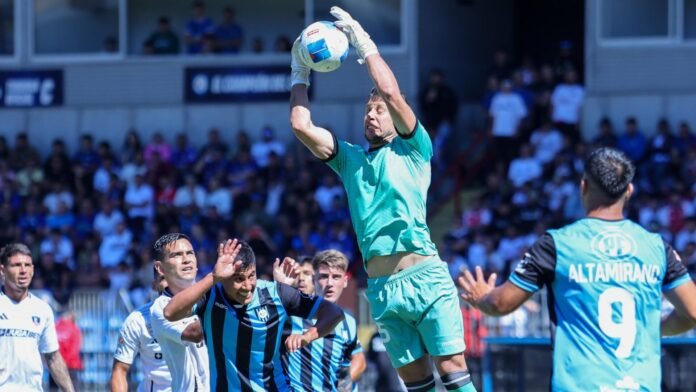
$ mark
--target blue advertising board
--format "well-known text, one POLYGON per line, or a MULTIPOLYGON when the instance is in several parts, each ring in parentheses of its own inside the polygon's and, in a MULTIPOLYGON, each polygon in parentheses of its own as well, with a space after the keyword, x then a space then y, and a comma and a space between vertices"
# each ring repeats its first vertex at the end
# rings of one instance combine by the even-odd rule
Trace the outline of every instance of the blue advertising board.
POLYGON ((21 71, 7 70, 0 70, 0 107, 5 108, 29 108, 52 107, 63 105, 63 97, 64 91, 63 74, 63 70, 25 70, 21 71))
POLYGON ((185 69, 184 94, 184 101, 189 103, 253 102, 266 101, 287 101, 290 96, 290 66, 246 66, 244 67, 189 67, 185 69))

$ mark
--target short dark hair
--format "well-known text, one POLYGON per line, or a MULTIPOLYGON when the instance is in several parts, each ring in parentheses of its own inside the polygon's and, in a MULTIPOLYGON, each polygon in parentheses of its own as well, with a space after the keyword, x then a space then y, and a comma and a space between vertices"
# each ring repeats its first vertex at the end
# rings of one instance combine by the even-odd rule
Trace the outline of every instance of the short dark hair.
POLYGON ((7 266, 9 261, 9 258, 17 254, 22 254, 31 257, 32 255, 30 250, 26 244, 20 243, 11 243, 4 246, 0 249, 0 261, 2 265, 7 266))
POLYGON ((167 247, 178 240, 184 239, 190 242, 189 237, 184 234, 180 233, 168 233, 158 238, 153 247, 154 255, 155 260, 163 261, 167 247))
POLYGON ((238 260, 242 261, 241 269, 245 269, 252 265, 255 266, 256 262, 255 254, 249 243, 243 240, 239 240, 239 243, 241 246, 239 253, 235 262, 238 260))
POLYGON ((601 147, 591 152, 587 158, 584 165, 586 178, 610 199, 615 200, 622 196, 627 190, 635 175, 635 167, 627 156, 622 151, 607 147, 601 147))

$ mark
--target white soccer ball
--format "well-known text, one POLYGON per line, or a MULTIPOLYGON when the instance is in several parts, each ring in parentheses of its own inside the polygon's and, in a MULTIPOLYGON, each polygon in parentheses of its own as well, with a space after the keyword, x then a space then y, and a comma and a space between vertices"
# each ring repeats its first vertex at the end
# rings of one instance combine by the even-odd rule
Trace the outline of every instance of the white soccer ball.
POLYGON ((322 72, 330 72, 338 69, 347 56, 349 48, 349 43, 346 34, 341 31, 330 22, 324 21, 318 21, 308 26, 302 31, 301 40, 303 55, 306 65, 315 71, 322 72))

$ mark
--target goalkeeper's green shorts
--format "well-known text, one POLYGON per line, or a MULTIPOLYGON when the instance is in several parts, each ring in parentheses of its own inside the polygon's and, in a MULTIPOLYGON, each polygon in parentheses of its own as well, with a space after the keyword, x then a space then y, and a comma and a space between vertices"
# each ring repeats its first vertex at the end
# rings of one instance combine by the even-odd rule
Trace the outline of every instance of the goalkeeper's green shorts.
POLYGON ((465 348, 462 315, 459 303, 458 292, 445 264, 437 256, 392 275, 368 279, 367 297, 370 303, 371 311, 393 366, 398 368, 413 362, 427 353, 433 356, 451 355, 463 352, 465 348))

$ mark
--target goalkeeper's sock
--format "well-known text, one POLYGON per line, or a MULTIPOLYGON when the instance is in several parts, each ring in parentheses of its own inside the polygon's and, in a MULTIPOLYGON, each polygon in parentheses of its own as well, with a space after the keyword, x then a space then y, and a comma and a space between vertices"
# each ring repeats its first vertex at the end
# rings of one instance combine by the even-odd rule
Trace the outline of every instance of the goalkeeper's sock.
POLYGON ((476 389, 471 381, 471 377, 468 370, 462 370, 464 371, 455 372, 447 374, 441 377, 441 380, 447 391, 466 392, 476 392, 476 389))
POLYGON ((422 380, 413 382, 405 383, 406 388, 408 392, 436 392, 436 386, 434 378, 432 374, 426 378, 422 380))

